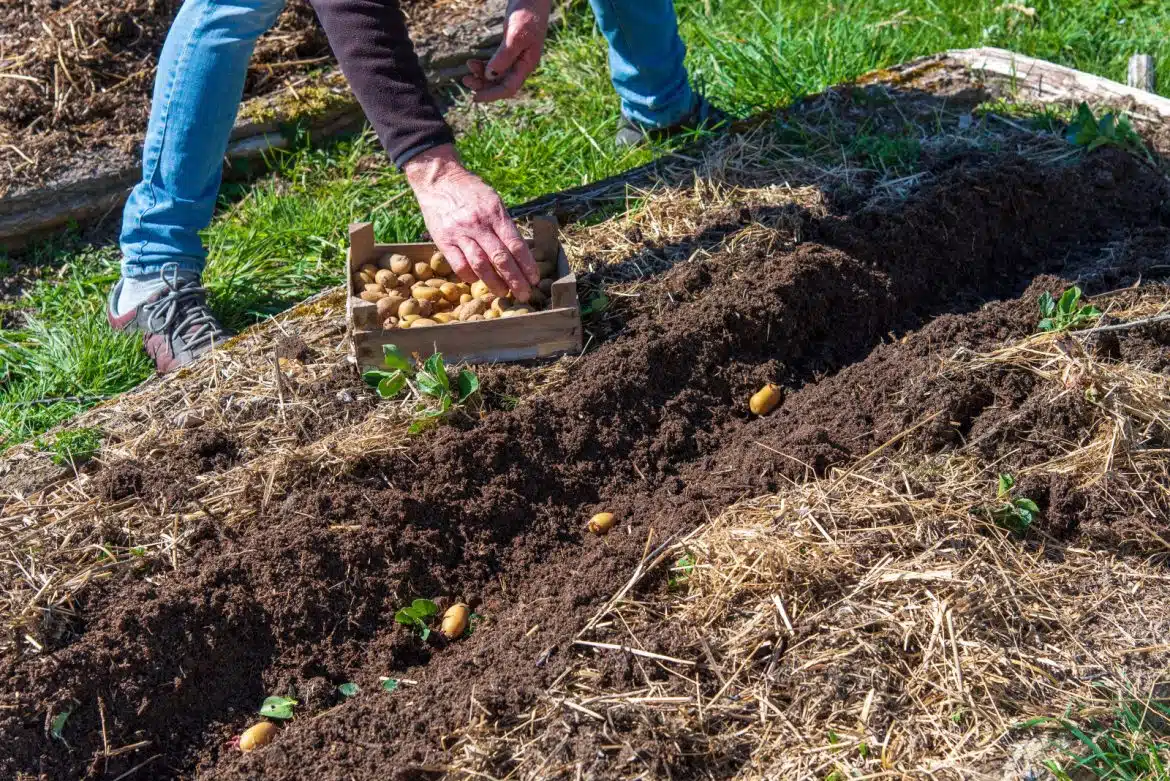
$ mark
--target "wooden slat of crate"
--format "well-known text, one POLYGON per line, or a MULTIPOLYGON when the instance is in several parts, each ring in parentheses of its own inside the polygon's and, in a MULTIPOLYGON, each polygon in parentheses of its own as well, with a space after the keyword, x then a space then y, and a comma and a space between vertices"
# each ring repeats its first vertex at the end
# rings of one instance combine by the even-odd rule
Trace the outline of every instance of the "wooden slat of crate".
POLYGON ((569 268, 567 258, 556 240, 555 225, 545 221, 534 221, 535 239, 528 244, 534 248, 539 244, 555 247, 559 274, 552 287, 550 309, 509 318, 471 322, 458 322, 417 329, 381 329, 375 304, 360 299, 354 281, 355 273, 362 265, 374 262, 388 253, 399 253, 414 261, 428 261, 437 248, 431 243, 396 244, 375 244, 372 226, 366 222, 350 226, 351 241, 347 259, 347 314, 356 362, 362 368, 382 366, 383 345, 394 344, 408 354, 417 353, 423 357, 440 351, 447 360, 479 362, 520 360, 552 356, 563 352, 581 350, 582 330, 577 299, 575 274, 569 268))

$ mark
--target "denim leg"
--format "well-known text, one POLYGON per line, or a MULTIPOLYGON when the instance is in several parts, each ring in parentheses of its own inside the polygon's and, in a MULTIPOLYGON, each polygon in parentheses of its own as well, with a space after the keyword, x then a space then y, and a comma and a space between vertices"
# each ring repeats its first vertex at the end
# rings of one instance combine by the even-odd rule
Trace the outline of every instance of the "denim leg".
POLYGON ((636 123, 649 128, 670 126, 687 116, 693 109, 695 100, 684 64, 685 47, 678 33, 677 18, 672 0, 590 0, 599 27, 609 44, 609 62, 612 82, 621 100, 623 114, 636 123))
POLYGON ((157 275, 164 263, 176 263, 180 269, 201 272, 207 258, 198 233, 211 221, 222 176, 223 159, 241 99, 248 65, 256 40, 272 26, 283 7, 285 0, 185 0, 168 34, 157 70, 150 118, 144 144, 142 181, 133 189, 124 211, 121 238, 123 276, 157 275))

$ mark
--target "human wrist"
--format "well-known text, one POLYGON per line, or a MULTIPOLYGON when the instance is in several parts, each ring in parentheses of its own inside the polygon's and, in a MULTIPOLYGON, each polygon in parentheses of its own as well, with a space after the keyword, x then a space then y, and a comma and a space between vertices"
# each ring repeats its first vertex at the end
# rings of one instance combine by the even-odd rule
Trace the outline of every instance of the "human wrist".
POLYGON ((449 143, 433 147, 415 155, 402 166, 403 173, 412 189, 416 190, 429 187, 446 179, 468 174, 460 159, 454 145, 449 143))

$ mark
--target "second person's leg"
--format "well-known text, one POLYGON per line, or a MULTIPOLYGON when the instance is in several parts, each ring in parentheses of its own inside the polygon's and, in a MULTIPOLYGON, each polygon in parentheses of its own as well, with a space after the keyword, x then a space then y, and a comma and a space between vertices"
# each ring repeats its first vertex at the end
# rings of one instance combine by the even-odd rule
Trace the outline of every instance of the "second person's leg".
POLYGON ((696 108, 696 99, 690 85, 684 63, 686 49, 678 33, 677 17, 672 0, 590 0, 599 27, 609 44, 609 62, 613 84, 621 100, 623 115, 637 125, 648 128, 666 128, 688 118, 696 108))
POLYGON ((221 180, 223 160, 242 95, 248 65, 257 39, 272 26, 284 6, 284 0, 185 0, 171 27, 160 58, 143 154, 143 180, 134 188, 124 212, 121 240, 124 277, 157 277, 164 263, 176 263, 180 270, 199 274, 207 257, 198 234, 212 218, 221 180))

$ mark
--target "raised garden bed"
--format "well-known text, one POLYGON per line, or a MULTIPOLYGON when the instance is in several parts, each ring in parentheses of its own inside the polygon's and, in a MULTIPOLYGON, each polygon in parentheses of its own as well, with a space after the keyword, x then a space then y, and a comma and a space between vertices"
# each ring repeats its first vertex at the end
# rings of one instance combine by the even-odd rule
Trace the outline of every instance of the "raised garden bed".
MULTIPOLYGON (((74 425, 99 430, 105 441, 91 462, 32 477, 19 465, 51 458, 26 445, 0 459, 10 493, 0 506, 2 658, 9 694, 0 704, 0 775, 299 779, 429 778, 617 778, 1034 777, 1072 744, 1053 742, 1062 719, 1094 731, 1127 696, 1165 701, 1167 451, 1170 447, 1170 288, 1166 258, 1168 186, 1156 156, 1107 147, 1087 152, 1016 117, 974 111, 989 93, 966 72, 924 68, 830 91, 689 155, 640 172, 639 204, 626 215, 568 226, 561 236, 590 306, 583 354, 533 365, 477 365, 478 393, 416 430, 423 397, 379 400, 346 359, 346 290, 337 289, 250 331, 197 366, 90 411, 74 425), (1077 284, 1101 313, 1045 331, 1042 298, 1077 284), (466 604, 478 615, 473 633, 446 639, 437 616, 451 604, 466 604), (835 144, 861 133, 914 141, 913 168, 886 147, 835 144), (270 745, 244 754, 236 738, 264 719, 282 723, 270 745), (748 398, 767 382, 784 390, 771 415, 752 415, 748 398), (835 142, 792 155, 792 127, 835 142), (617 523, 602 537, 587 525, 598 512, 614 512, 617 523)), ((626 196, 620 179, 541 204, 572 215, 626 196)))

